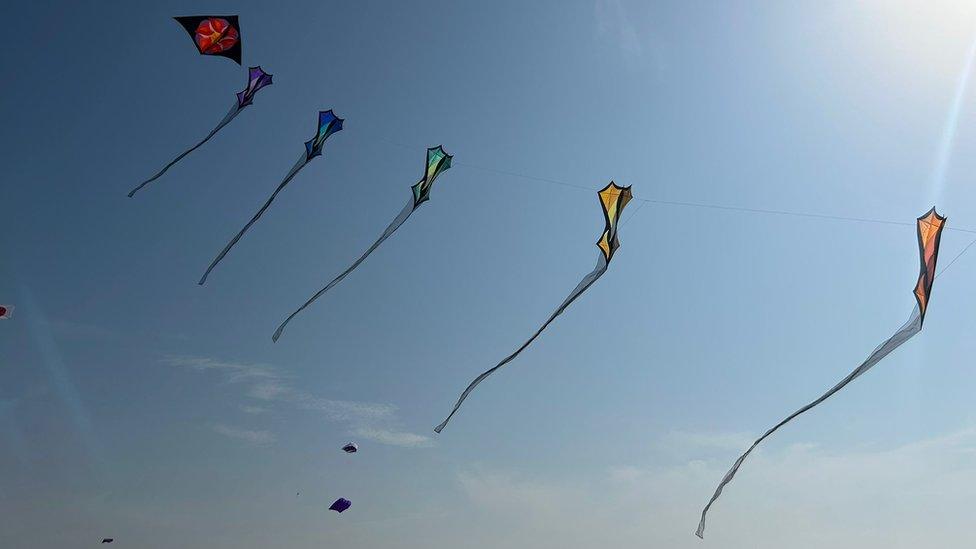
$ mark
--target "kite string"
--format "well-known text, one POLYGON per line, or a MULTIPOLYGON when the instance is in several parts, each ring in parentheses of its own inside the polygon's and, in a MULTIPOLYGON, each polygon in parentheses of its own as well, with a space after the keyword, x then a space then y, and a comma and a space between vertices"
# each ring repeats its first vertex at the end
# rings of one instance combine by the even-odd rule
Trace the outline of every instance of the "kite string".
POLYGON ((939 270, 937 274, 932 278, 934 279, 939 277, 943 274, 963 255, 976 243, 976 239, 974 239, 957 254, 946 266, 939 270))
POLYGON ((626 220, 620 225, 621 228, 627 224, 630 220, 634 218, 637 214, 648 202, 642 201, 638 206, 626 220))
MULTIPOLYGON (((756 208, 707 203, 653 199, 634 196, 633 200, 645 203, 700 208, 714 209, 747 213, 756 213, 772 215, 784 215, 798 217, 903 226, 915 226, 915 223, 889 220, 845 216, 776 209, 756 208)), ((510 176, 532 181, 548 183, 590 192, 598 192, 599 189, 547 177, 543 177, 462 162, 454 161, 453 165, 479 170, 484 172, 510 176)), ((412 150, 416 147, 383 137, 377 138, 398 147, 412 150)), ((976 230, 946 226, 945 230, 976 234, 976 230)), ((637 209, 632 216, 636 214, 637 209)))

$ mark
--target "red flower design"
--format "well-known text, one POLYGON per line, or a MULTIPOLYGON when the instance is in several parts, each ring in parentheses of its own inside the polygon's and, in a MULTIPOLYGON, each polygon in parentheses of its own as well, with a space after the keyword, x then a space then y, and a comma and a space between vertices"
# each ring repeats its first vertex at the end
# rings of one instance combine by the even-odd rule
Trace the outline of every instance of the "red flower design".
POLYGON ((227 20, 220 18, 211 18, 201 21, 196 30, 195 40, 200 52, 206 54, 213 54, 226 51, 236 45, 239 39, 239 32, 227 20))

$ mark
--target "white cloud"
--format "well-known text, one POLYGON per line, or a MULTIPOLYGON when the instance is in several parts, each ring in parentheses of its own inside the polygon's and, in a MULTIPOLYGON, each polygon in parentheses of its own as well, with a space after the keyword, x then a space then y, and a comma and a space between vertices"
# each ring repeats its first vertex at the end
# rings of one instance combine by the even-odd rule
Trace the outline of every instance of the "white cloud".
POLYGON ((262 381, 251 386, 247 393, 248 396, 255 399, 267 401, 279 400, 290 396, 292 392, 290 388, 282 384, 276 380, 270 381, 262 381))
POLYGON ((707 459, 683 459, 669 465, 639 464, 610 466, 600 475, 575 474, 543 480, 523 474, 492 471, 465 471, 457 476, 458 487, 467 497, 479 522, 492 525, 472 547, 513 546, 572 549, 598 546, 747 549, 810 549, 828 547, 868 549, 971 548, 971 492, 976 483, 976 429, 966 429, 892 448, 834 452, 809 444, 767 448, 750 458, 710 511, 704 543, 693 536, 700 512, 718 481, 744 447, 730 447, 741 434, 668 434, 661 437, 659 445, 672 455, 695 454, 690 448, 728 446, 707 459))
POLYGON ((252 415, 265 412, 275 405, 322 413, 328 420, 346 425, 352 433, 382 444, 409 447, 418 447, 431 445, 429 437, 391 429, 391 424, 396 422, 396 407, 388 404, 351 401, 323 398, 295 388, 286 377, 270 366, 221 361, 203 357, 171 357, 164 360, 166 363, 200 372, 215 372, 220 374, 226 383, 245 385, 243 396, 260 402, 261 406, 243 405, 240 410, 252 415))
POLYGON ((228 437, 244 441, 251 444, 258 445, 265 445, 274 442, 275 438, 274 434, 268 431, 251 430, 236 428, 221 424, 212 425, 213 431, 228 437))
POLYGON ((355 430, 353 434, 359 437, 383 444, 405 447, 422 447, 431 445, 432 440, 428 437, 407 432, 401 432, 375 428, 362 427, 355 430))
POLYGON ((261 414, 268 412, 267 408, 259 406, 253 406, 248 405, 244 406, 241 406, 241 411, 245 413, 254 415, 261 414))
POLYGON ((267 379, 276 380, 280 377, 266 366, 226 362, 201 357, 169 357, 163 361, 174 366, 187 367, 197 371, 218 371, 224 373, 228 382, 234 383, 257 379, 267 379))

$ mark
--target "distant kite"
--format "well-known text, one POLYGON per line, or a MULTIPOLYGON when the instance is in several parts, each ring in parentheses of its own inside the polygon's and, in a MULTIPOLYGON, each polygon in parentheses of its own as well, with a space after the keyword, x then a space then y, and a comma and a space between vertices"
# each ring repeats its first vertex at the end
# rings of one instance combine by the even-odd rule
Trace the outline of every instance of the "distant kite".
POLYGON ((434 180, 442 173, 450 168, 453 157, 445 152, 441 146, 427 148, 427 156, 424 177, 412 187, 412 196, 396 217, 374 243, 350 266, 310 298, 300 307, 291 314, 276 330, 272 339, 276 342, 289 322, 304 309, 341 281, 351 272, 359 266, 367 257, 399 228, 421 204, 428 200, 434 180))
POLYGON ((0 305, 0 319, 9 319, 13 313, 14 307, 9 305, 0 305))
POLYGON ((703 538, 706 515, 710 507, 722 493, 723 489, 734 477, 740 466, 758 444, 788 422, 819 404, 870 369, 891 352, 913 336, 921 331, 935 276, 941 235, 946 219, 938 214, 934 207, 925 214, 917 219, 917 234, 920 256, 920 272, 914 290, 916 305, 909 319, 888 339, 880 345, 855 369, 832 388, 815 400, 799 409, 767 431, 750 446, 734 463, 730 470, 726 473, 703 510, 696 534, 699 538, 703 538))
POLYGON ((341 513, 348 509, 351 505, 350 501, 344 498, 339 498, 330 506, 329 510, 332 510, 341 513))
POLYGON ((315 136, 305 143, 305 152, 291 169, 275 190, 263 205, 245 226, 236 234, 211 263, 198 283, 203 286, 211 272, 243 235, 263 214, 270 206, 276 197, 299 171, 313 159, 322 154, 322 150, 327 138, 342 129, 344 120, 335 116, 332 110, 319 112, 317 131, 315 136))
POLYGON ((596 267, 580 281, 576 287, 534 334, 514 352, 496 365, 475 378, 463 392, 448 417, 434 429, 438 434, 444 428, 473 389, 491 374, 514 359, 538 337, 554 319, 558 316, 605 272, 615 252, 619 246, 617 235, 620 217, 624 208, 632 198, 631 187, 619 187, 612 181, 604 188, 598 192, 605 219, 605 229, 597 244, 600 250, 596 267))
POLYGON ((114 540, 114 538, 103 538, 103 539, 101 542, 102 544, 107 543, 112 543, 114 540))
POLYGON ((174 18, 187 32, 193 41, 201 55, 208 55, 226 57, 241 65, 241 32, 237 16, 209 16, 183 16, 174 18))
POLYGON ((347 453, 355 453, 358 451, 358 447, 356 443, 352 442, 350 442, 343 446, 342 450, 347 453))
POLYGON ((141 189, 164 174, 171 167, 212 138, 218 131, 228 124, 246 107, 252 104, 254 96, 257 92, 264 87, 272 84, 272 75, 265 73, 259 65, 258 67, 249 67, 248 82, 244 90, 238 92, 236 101, 225 116, 211 132, 202 140, 176 157, 155 174, 128 193, 130 198, 141 189))

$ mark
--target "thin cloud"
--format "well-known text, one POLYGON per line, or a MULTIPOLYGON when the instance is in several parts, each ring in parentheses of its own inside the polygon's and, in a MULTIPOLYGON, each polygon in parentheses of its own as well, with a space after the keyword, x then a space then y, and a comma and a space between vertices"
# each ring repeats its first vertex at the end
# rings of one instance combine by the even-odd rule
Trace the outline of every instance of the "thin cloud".
POLYGON ((367 428, 359 428, 352 433, 361 438, 388 445, 404 447, 423 447, 430 446, 433 441, 428 437, 407 432, 392 431, 387 429, 367 428))
MULTIPOLYGON (((976 485, 976 429, 964 429, 890 448, 831 451, 809 443, 770 447, 752 457, 710 512, 706 542, 725 549, 811 549, 834 546, 873 549, 968 546, 972 486, 976 485)), ((532 546, 572 549, 594 546, 665 547, 672 549, 700 549, 703 543, 693 535, 704 503, 741 448, 717 449, 744 435, 737 433, 683 433, 661 435, 656 447, 704 446, 712 456, 707 459, 686 459, 663 465, 653 456, 645 464, 609 466, 603 473, 585 475, 575 471, 542 475, 485 469, 467 470, 456 474, 456 486, 483 523, 492 525, 472 547, 512 546, 530 539, 532 546)))
POLYGON ((263 407, 259 406, 241 406, 241 411, 245 413, 254 415, 261 414, 268 412, 268 408, 263 407))
POLYGON ((258 430, 250 430, 232 427, 222 424, 214 424, 211 429, 217 433, 234 439, 241 440, 250 444, 257 445, 267 445, 272 443, 276 440, 274 434, 268 431, 258 430))
POLYGON ((383 444, 406 447, 419 447, 431 445, 431 439, 421 435, 397 430, 390 426, 396 422, 396 407, 390 404, 351 401, 323 398, 295 388, 286 377, 270 366, 222 361, 204 357, 169 357, 163 361, 174 366, 187 368, 197 372, 211 372, 219 374, 225 383, 243 385, 243 396, 261 403, 257 405, 246 404, 240 408, 244 412, 253 415, 270 411, 275 406, 322 413, 328 420, 347 426, 350 433, 383 444))

